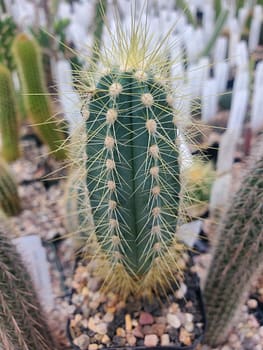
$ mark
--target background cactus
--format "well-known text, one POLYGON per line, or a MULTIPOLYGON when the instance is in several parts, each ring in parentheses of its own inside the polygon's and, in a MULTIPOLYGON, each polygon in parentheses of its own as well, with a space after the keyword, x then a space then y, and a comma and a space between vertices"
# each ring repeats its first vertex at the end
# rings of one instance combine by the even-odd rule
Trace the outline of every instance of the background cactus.
POLYGON ((90 61, 91 65, 91 69, 95 69, 97 64, 100 57, 100 49, 101 47, 103 30, 105 17, 107 9, 107 0, 97 0, 96 3, 95 7, 95 11, 93 23, 94 30, 93 35, 93 39, 92 56, 90 61))
POLYGON ((5 223, 2 214, 0 220, 0 302, 0 346, 7 350, 13 350, 17 349, 24 350, 52 350, 57 348, 52 338, 44 317, 30 278, 15 248, 8 240, 9 230, 5 223))
POLYGON ((20 201, 17 190, 17 186, 15 181, 9 169, 7 164, 1 159, 0 160, 0 208, 9 216, 13 216, 18 215, 21 209, 20 205, 20 201))
POLYGON ((183 245, 177 241, 175 234, 179 209, 181 187, 180 183, 179 154, 176 143, 178 128, 169 88, 162 76, 167 76, 167 58, 161 55, 161 50, 149 52, 139 30, 134 30, 129 39, 124 39, 116 48, 116 59, 118 64, 108 63, 107 73, 101 76, 89 101, 86 125, 87 140, 86 145, 86 182, 92 210, 99 255, 102 259, 102 268, 106 276, 104 287, 119 291, 124 296, 131 292, 138 293, 165 290, 169 283, 181 274, 179 261, 182 255, 183 245))
POLYGON ((18 69, 23 91, 26 108, 32 122, 43 141, 47 143, 54 156, 58 159, 63 159, 67 156, 63 145, 65 141, 62 133, 58 129, 59 127, 54 119, 52 115, 51 103, 45 86, 43 74, 43 68, 40 55, 40 52, 36 42, 24 34, 20 34, 14 39, 13 50, 14 56, 18 69))
POLYGON ((2 156, 8 161, 12 161, 16 160, 19 156, 19 139, 18 124, 16 106, 14 90, 11 74, 10 72, 4 65, 0 64, 0 126, 1 140, 2 144, 1 151, 2 156))
POLYGON ((6 16, 2 16, 2 19, 0 16, 0 43, 1 41, 0 50, 0 63, 4 64, 7 67, 11 70, 15 69, 14 68, 14 61, 12 56, 11 49, 12 43, 14 39, 16 31, 16 25, 12 17, 6 16))
POLYGON ((246 294, 250 288, 252 279, 261 264, 262 268, 263 249, 263 157, 254 164, 254 166, 241 185, 240 189, 234 197, 224 221, 220 228, 219 239, 208 275, 204 291, 207 315, 207 327, 205 339, 206 343, 212 346, 216 346, 226 340, 230 326, 237 311, 240 310, 240 306, 245 300, 246 294))
POLYGON ((74 169, 69 176, 65 189, 64 203, 65 213, 65 225, 68 231, 71 235, 74 247, 76 251, 81 250, 83 246, 93 231, 93 222, 90 205, 89 204, 89 198, 87 189, 85 181, 86 180, 80 172, 79 169, 74 169))
POLYGON ((201 215, 204 211, 208 210, 208 206, 212 185, 215 178, 215 171, 213 170, 213 166, 211 162, 205 162, 199 159, 193 159, 193 163, 186 167, 183 172, 182 176, 182 180, 184 183, 186 194, 185 207, 186 205, 186 214, 192 217, 196 217, 201 215))

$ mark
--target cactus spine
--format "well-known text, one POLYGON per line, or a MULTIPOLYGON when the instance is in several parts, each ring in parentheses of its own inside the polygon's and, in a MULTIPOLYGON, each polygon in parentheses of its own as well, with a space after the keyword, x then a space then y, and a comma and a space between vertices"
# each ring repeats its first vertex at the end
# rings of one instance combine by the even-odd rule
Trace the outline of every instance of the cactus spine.
POLYGON ((7 237, 9 228, 5 226, 3 217, 1 215, 0 220, 0 311, 0 349, 2 345, 4 349, 13 350, 17 349, 24 350, 44 350, 57 349, 52 338, 44 317, 30 278, 14 246, 9 242, 7 237))
POLYGON ((5 213, 9 216, 13 216, 18 215, 21 209, 20 205, 20 201, 17 190, 17 186, 15 181, 13 177, 8 168, 8 166, 4 161, 0 159, 0 206, 5 213))
POLYGON ((246 294, 249 290, 251 279, 262 263, 263 255, 263 232, 262 228, 263 220, 263 158, 261 157, 256 163, 241 185, 240 189, 236 194, 224 221, 220 229, 220 235, 211 266, 208 274, 204 292, 207 314, 207 329, 205 338, 207 345, 216 346, 226 340, 231 323, 239 307, 242 303, 246 294))
POLYGON ((63 148, 64 138, 62 133, 58 131, 58 125, 52 118, 51 102, 48 97, 48 93, 44 83, 43 68, 40 55, 40 52, 36 42, 24 34, 19 34, 15 39, 13 45, 13 50, 15 61, 17 65, 20 78, 22 85, 26 108, 36 129, 43 141, 47 143, 50 149, 56 158, 62 160, 66 157, 65 149, 63 148))
POLYGON ((14 93, 14 89, 12 81, 11 73, 4 65, 0 64, 0 128, 1 138, 2 142, 1 153, 5 160, 9 162, 16 160, 19 156, 19 143, 18 126, 16 106, 14 93))
POLYGON ((152 52, 147 48, 146 41, 139 30, 133 29, 131 36, 116 45, 116 63, 107 62, 102 59, 106 68, 106 74, 102 74, 87 105, 88 111, 86 125, 86 183, 89 194, 98 246, 98 253, 102 259, 102 268, 105 272, 106 278, 104 286, 119 292, 125 297, 128 293, 149 293, 166 289, 175 277, 182 277, 179 264, 184 246, 176 240, 176 232, 181 190, 178 147, 176 143, 177 135, 177 120, 172 104, 169 86, 162 77, 167 77, 167 59, 162 54, 160 48, 152 52))

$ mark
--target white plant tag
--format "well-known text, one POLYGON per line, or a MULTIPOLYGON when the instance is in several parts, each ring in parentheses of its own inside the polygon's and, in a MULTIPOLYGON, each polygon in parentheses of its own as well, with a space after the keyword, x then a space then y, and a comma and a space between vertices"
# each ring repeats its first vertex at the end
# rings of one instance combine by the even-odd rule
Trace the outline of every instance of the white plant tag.
POLYGON ((185 243, 190 247, 192 248, 194 245, 196 241, 201 230, 202 225, 202 221, 200 220, 194 220, 194 221, 184 224, 177 229, 176 235, 179 239, 185 243))
POLYGON ((215 211, 224 209, 227 206, 228 202, 229 194, 231 193, 230 188, 231 187, 232 175, 230 174, 224 174, 224 175, 217 178, 212 187, 209 207, 211 212, 214 213, 215 211))
POLYGON ((30 235, 13 239, 13 242, 15 245, 19 254, 20 254, 25 265, 31 277, 35 287, 41 303, 43 307, 46 311, 50 311, 54 306, 54 299, 52 289, 51 280, 49 272, 49 266, 47 261, 46 252, 42 245, 41 240, 38 236, 34 235, 30 235))
POLYGON ((218 99, 217 90, 217 83, 215 79, 208 79, 204 84, 202 94, 202 120, 207 123, 208 122, 212 120, 215 116, 217 111, 217 103, 218 99))

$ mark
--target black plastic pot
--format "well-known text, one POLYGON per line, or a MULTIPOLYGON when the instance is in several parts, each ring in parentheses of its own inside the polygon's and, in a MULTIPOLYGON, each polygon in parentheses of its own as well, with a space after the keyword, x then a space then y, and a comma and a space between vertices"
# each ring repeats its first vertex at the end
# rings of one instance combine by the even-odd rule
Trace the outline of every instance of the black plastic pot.
MULTIPOLYGON (((135 347, 128 346, 122 347, 124 346, 118 347, 104 347, 99 350, 192 350, 197 349, 197 346, 202 342, 204 335, 206 327, 206 317, 204 304, 202 294, 200 287, 200 282, 199 278, 196 274, 193 283, 194 287, 191 289, 194 289, 196 294, 196 299, 198 302, 200 310, 200 314, 202 315, 203 332, 194 342, 191 346, 172 346, 174 345, 166 346, 147 347, 145 346, 133 346, 135 347)), ((68 338, 73 350, 80 350, 80 348, 73 343, 73 338, 70 329, 70 319, 68 319, 67 324, 67 330, 66 328, 68 338)), ((73 294, 73 290, 72 289, 70 300, 70 304, 73 294)), ((77 261, 75 265, 77 267, 77 261)))

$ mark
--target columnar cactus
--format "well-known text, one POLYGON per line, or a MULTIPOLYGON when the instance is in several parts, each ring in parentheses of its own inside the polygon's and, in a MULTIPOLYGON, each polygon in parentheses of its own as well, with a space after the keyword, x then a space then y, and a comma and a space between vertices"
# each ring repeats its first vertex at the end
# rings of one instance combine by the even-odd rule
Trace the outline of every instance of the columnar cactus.
POLYGON ((20 201, 17 190, 17 186, 15 181, 9 169, 7 164, 2 160, 0 158, 0 208, 4 211, 6 215, 11 216, 18 215, 21 209, 20 205, 20 201))
POLYGON ((1 153, 5 160, 9 162, 13 161, 17 159, 19 155, 19 139, 18 124, 16 107, 14 91, 11 74, 9 70, 4 65, 0 64, 0 130, 2 147, 1 148, 1 153))
POLYGON ((74 169, 69 176, 66 186, 65 191, 64 201, 65 215, 65 225, 68 231, 71 235, 75 250, 77 251, 81 250, 86 241, 91 235, 93 231, 93 222, 90 205, 89 204, 89 198, 87 189, 85 176, 82 175, 78 169, 74 169))
POLYGON ((181 188, 179 158, 177 139, 178 130, 176 113, 172 106, 172 99, 169 88, 162 76, 167 77, 167 59, 162 57, 159 49, 151 52, 144 47, 145 41, 141 37, 139 31, 135 31, 127 41, 123 40, 116 49, 116 64, 108 62, 107 74, 102 74, 87 104, 86 123, 86 157, 87 184, 93 216, 96 237, 104 269, 107 265, 105 286, 117 290, 124 295, 131 292, 149 292, 167 287, 175 277, 177 271, 181 275, 180 264, 183 245, 177 241, 175 233, 178 219, 181 188))
POLYGON ((44 350, 57 349, 55 343, 52 338, 32 284, 30 277, 22 263, 21 259, 14 247, 9 241, 8 237, 9 233, 9 228, 5 225, 3 216, 1 214, 0 219, 0 309, 0 348, 11 350, 19 349, 20 350, 44 350))
POLYGON ((33 124, 42 140, 47 143, 51 151, 57 159, 64 159, 66 156, 65 149, 63 146, 65 141, 62 133, 58 130, 58 126, 52 115, 51 102, 48 96, 48 93, 44 81, 43 68, 40 55, 40 52, 36 42, 28 37, 26 34, 19 34, 15 39, 13 45, 13 51, 21 82, 25 101, 25 106, 33 124))
POLYGON ((11 70, 15 69, 14 68, 14 64, 12 55, 11 50, 12 43, 14 39, 16 31, 16 25, 12 17, 1 15, 0 20, 0 37, 1 41, 0 50, 0 62, 10 69, 11 70))
POLYGON ((215 346, 225 341, 234 318, 237 312, 242 304, 251 285, 252 279, 262 262, 263 255, 263 159, 262 157, 256 163, 241 185, 240 189, 235 195, 221 227, 220 226, 219 238, 211 266, 208 274, 204 292, 207 314, 207 327, 205 339, 207 344, 215 346))
POLYGON ((96 3, 95 7, 95 11, 93 23, 94 30, 93 33, 93 44, 91 62, 91 68, 95 69, 95 67, 100 56, 100 50, 101 46, 102 38, 104 23, 104 18, 106 13, 107 7, 107 0, 97 0, 96 3))

